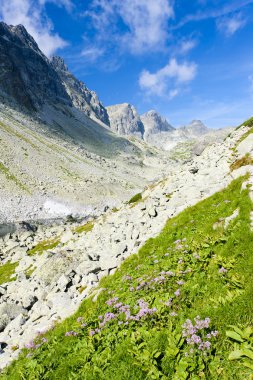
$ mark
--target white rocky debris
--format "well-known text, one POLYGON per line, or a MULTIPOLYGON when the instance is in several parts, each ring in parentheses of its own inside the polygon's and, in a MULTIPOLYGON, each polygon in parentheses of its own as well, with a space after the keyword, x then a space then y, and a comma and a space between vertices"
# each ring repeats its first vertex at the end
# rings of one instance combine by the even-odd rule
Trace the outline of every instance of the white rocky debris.
POLYGON ((8 262, 17 263, 13 280, 0 286, 1 299, 0 304, 0 341, 2 348, 2 352, 0 356, 0 366, 3 367, 16 357, 21 348, 40 332, 49 329, 57 321, 67 317, 76 310, 84 298, 89 295, 102 277, 111 273, 130 255, 138 251, 148 238, 156 236, 161 230, 168 219, 174 216, 187 207, 194 204, 227 186, 233 178, 250 171, 252 182, 253 174, 252 167, 243 167, 233 172, 230 171, 230 164, 235 159, 232 149, 240 137, 246 132, 248 128, 244 127, 236 131, 221 144, 216 144, 205 149, 202 155, 178 168, 171 169, 170 175, 152 186, 147 187, 142 194, 142 200, 134 204, 124 205, 116 212, 108 210, 98 218, 89 222, 95 224, 90 232, 80 232, 75 223, 48 227, 39 226, 38 231, 21 231, 10 234, 3 239, 0 244, 0 252, 2 265, 8 262), (28 250, 33 248, 40 242, 57 241, 57 246, 48 249, 40 254, 30 255, 28 250))

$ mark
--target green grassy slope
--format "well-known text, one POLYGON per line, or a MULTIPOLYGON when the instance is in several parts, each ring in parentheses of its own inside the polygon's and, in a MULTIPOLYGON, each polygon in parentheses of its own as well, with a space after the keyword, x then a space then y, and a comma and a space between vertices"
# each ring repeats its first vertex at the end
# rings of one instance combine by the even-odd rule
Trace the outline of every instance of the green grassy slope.
POLYGON ((137 254, 127 259, 115 274, 102 280, 100 287, 104 289, 95 301, 90 298, 85 300, 76 314, 30 344, 31 348, 24 351, 18 360, 13 363, 0 378, 9 380, 60 379, 108 379, 112 380, 165 379, 181 380, 186 379, 249 379, 253 372, 253 341, 251 328, 253 313, 253 284, 252 280, 253 264, 253 234, 250 230, 250 213, 252 206, 247 190, 240 191, 244 178, 232 182, 228 188, 184 211, 168 222, 159 236, 148 241, 137 254), (225 231, 223 219, 231 215, 238 207, 240 215, 233 219, 225 231))

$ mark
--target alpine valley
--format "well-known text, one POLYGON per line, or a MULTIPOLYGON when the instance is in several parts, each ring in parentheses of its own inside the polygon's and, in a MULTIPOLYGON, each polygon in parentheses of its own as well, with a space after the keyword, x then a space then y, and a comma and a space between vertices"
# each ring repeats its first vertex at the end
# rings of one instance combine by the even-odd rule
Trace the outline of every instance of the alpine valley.
POLYGON ((242 380, 251 378, 253 367, 252 289, 253 215, 252 207, 253 193, 253 118, 235 128, 209 129, 199 119, 176 129, 154 109, 140 115, 133 105, 126 103, 104 107, 96 94, 70 72, 63 59, 57 56, 47 58, 22 25, 12 26, 0 21, 0 310, 0 379, 20 380, 49 379, 137 379, 235 379, 242 380))

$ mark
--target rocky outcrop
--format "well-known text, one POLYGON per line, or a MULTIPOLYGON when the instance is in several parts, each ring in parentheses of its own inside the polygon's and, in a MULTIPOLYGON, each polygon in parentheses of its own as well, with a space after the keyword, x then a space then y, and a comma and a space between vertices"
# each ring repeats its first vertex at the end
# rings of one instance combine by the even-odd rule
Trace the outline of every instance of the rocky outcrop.
POLYGON ((107 111, 109 116, 110 122, 110 128, 115 132, 121 135, 131 136, 131 135, 136 137, 142 139, 144 134, 144 126, 137 111, 134 106, 127 103, 115 105, 113 106, 107 107, 107 111))
POLYGON ((61 57, 55 56, 51 60, 51 65, 59 75, 64 86, 68 94, 71 99, 74 106, 84 112, 88 116, 93 119, 102 121, 104 124, 109 125, 109 118, 106 110, 100 102, 96 93, 88 89, 83 82, 79 81, 68 69, 64 61, 61 57))

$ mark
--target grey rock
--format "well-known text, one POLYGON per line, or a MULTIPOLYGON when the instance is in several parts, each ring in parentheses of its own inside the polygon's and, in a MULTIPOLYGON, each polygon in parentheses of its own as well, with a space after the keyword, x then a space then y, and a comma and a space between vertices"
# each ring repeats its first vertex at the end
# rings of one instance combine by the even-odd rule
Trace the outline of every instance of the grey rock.
POLYGON ((174 130, 174 128, 169 124, 167 120, 160 115, 155 110, 151 110, 146 113, 140 116, 142 122, 144 126, 145 131, 144 135, 144 139, 147 140, 149 135, 153 134, 157 134, 161 132, 170 132, 174 130))
POLYGON ((25 296, 22 301, 22 306, 23 304, 24 309, 29 310, 33 307, 33 306, 38 300, 36 296, 30 294, 30 295, 25 296))
POLYGON ((59 75, 66 90, 66 91, 71 99, 74 106, 84 112, 88 116, 102 121, 104 124, 109 125, 109 120, 108 116, 107 111, 99 100, 97 94, 93 91, 89 90, 84 83, 75 78, 73 74, 70 73, 67 66, 64 61, 61 57, 54 56, 51 60, 51 65, 56 71, 59 75))
POLYGON ((10 321, 10 319, 8 315, 6 314, 2 314, 0 317, 0 332, 2 332, 8 324, 10 321))
POLYGON ((143 138, 144 131, 144 127, 139 115, 138 114, 136 109, 131 105, 127 103, 115 105, 113 106, 107 107, 107 111, 109 116, 110 122, 110 128, 115 132, 121 135, 132 135, 137 137, 141 139, 143 138))
POLYGON ((55 102, 59 102, 71 105, 71 101, 58 75, 51 65, 46 57, 40 50, 32 36, 28 34, 26 30, 22 25, 14 26, 9 26, 1 21, 0 26, 0 64, 1 68, 0 77, 0 90, 7 94, 21 105, 29 110, 36 110, 46 101, 50 103, 55 102))

